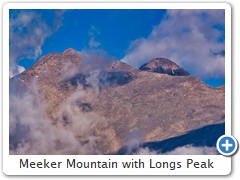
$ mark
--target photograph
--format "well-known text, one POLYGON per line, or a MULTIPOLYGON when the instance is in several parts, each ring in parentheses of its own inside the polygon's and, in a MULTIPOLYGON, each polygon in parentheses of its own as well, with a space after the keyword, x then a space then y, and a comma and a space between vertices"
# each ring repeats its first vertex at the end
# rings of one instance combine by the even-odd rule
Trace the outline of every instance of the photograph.
POLYGON ((225 9, 9 9, 9 155, 16 155, 219 155, 216 145, 218 138, 225 134, 225 9))

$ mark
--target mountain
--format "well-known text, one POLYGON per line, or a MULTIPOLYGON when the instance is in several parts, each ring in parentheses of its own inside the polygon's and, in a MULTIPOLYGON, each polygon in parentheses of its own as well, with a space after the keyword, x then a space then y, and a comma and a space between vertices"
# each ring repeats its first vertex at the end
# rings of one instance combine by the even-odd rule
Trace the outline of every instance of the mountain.
POLYGON ((167 74, 173 76, 186 76, 190 75, 189 72, 188 72, 179 66, 175 63, 168 59, 164 58, 154 58, 156 59, 152 59, 150 62, 145 64, 140 67, 140 70, 151 72, 154 72, 163 74, 167 74))
MULTIPOLYGON (((44 105, 46 116, 48 120, 55 129, 72 132, 81 146, 94 141, 94 144, 87 146, 85 154, 109 154, 117 152, 123 147, 130 146, 136 142, 142 144, 150 142, 160 142, 167 139, 180 136, 197 129, 214 124, 224 123, 225 119, 225 88, 213 88, 207 85, 199 79, 191 76, 188 72, 170 60, 162 58, 157 58, 144 65, 139 69, 135 69, 125 63, 118 61, 106 60, 95 55, 82 53, 72 49, 68 49, 62 53, 52 53, 42 57, 29 69, 10 79, 10 96, 22 97, 26 92, 38 100, 37 106, 44 105)), ((14 149, 26 137, 16 139, 17 133, 10 135, 10 140, 13 144, 10 149, 14 149)), ((53 146, 57 147, 61 146, 61 139, 57 141, 53 140, 53 146)), ((56 151, 56 154, 65 154, 69 152, 62 152, 56 151)), ((76 154, 80 154, 83 152, 74 152, 69 153, 76 154)), ((17 114, 17 117, 21 119, 21 115, 17 114)), ((10 101, 10 105, 15 101, 10 101)), ((36 104, 32 102, 32 107, 36 104)), ((10 109, 10 119, 11 117, 11 107, 10 109)))

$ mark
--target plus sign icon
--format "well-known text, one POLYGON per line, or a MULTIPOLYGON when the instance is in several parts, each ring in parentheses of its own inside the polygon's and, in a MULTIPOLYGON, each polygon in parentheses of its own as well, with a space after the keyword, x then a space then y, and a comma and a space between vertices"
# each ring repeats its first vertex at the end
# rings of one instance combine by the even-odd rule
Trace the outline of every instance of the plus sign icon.
POLYGON ((221 136, 218 140, 216 145, 219 152, 221 154, 225 156, 229 156, 233 155, 236 151, 238 147, 238 143, 236 139, 232 136, 222 135, 224 136, 221 136))

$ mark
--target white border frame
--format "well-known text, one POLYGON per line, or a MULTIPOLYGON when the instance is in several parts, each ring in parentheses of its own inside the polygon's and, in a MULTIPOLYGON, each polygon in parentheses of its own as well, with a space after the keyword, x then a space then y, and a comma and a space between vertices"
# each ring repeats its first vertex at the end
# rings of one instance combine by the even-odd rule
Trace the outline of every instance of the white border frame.
MULTIPOLYGON (((21 169, 17 168, 19 163, 19 158, 27 157, 36 160, 40 160, 44 158, 52 159, 56 160, 70 158, 70 156, 19 156, 9 155, 9 81, 9 9, 225 9, 225 59, 228 59, 225 62, 225 135, 231 135, 231 6, 226 3, 152 3, 110 3, 106 2, 100 3, 67 3, 32 3, 8 3, 4 4, 3 9, 3 61, 4 59, 3 66, 3 170, 5 174, 12 175, 58 175, 62 174, 67 175, 93 175, 92 170, 89 172, 82 172, 76 169, 75 171, 71 170, 66 172, 62 171, 51 171, 47 170, 43 171, 30 169, 21 169)), ((212 158, 221 164, 226 168, 220 167, 216 170, 207 172, 202 170, 198 171, 184 169, 180 171, 149 171, 149 169, 139 171, 133 170, 128 171, 110 172, 100 171, 96 170, 94 175, 141 175, 159 175, 163 174, 167 175, 190 175, 188 174, 197 175, 225 175, 230 173, 231 169, 231 158, 220 156, 205 156, 202 155, 198 156, 187 156, 190 157, 195 158, 200 160, 206 158, 212 158)), ((124 159, 130 159, 134 157, 132 156, 115 156, 111 157, 119 160, 124 159)), ((185 161, 186 156, 174 156, 173 160, 185 161)), ((144 159, 151 158, 159 158, 159 156, 153 156, 134 156, 136 158, 140 158, 144 159)), ((172 159, 171 157, 162 155, 160 159, 172 159)), ((107 156, 98 155, 98 159, 103 159, 107 156)), ((97 156, 87 156, 87 159, 93 159, 97 156)), ((77 159, 86 157, 84 156, 73 156, 77 159)))

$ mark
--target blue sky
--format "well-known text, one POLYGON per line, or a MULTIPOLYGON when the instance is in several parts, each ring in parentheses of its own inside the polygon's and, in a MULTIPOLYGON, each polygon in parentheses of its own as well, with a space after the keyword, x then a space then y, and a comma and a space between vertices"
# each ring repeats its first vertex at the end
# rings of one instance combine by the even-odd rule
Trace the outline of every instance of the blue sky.
POLYGON ((100 43, 98 48, 106 50, 109 54, 119 59, 123 57, 130 43, 137 38, 142 37, 146 37, 151 31, 153 27, 159 23, 165 11, 153 10, 148 10, 144 11, 144 13, 140 10, 72 10, 64 13, 63 26, 56 32, 54 36, 46 40, 46 44, 43 46, 43 50, 47 52, 51 52, 52 50, 60 52, 64 51, 66 48, 71 47, 77 50, 88 49, 91 37, 94 37, 95 41, 100 43))
POLYGON ((212 86, 224 85, 225 77, 224 69, 225 65, 224 49, 225 33, 224 10, 10 10, 10 72, 12 75, 16 74, 24 68, 28 68, 42 56, 52 52, 57 52, 61 53, 66 49, 71 47, 79 51, 93 51, 97 53, 103 54, 108 58, 120 60, 129 64, 136 68, 156 57, 165 57, 174 61, 187 70, 194 76, 196 76, 212 86))

